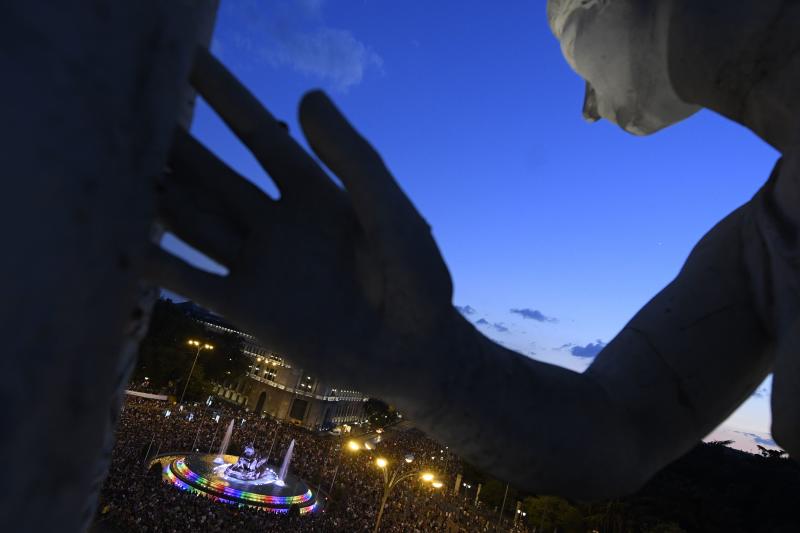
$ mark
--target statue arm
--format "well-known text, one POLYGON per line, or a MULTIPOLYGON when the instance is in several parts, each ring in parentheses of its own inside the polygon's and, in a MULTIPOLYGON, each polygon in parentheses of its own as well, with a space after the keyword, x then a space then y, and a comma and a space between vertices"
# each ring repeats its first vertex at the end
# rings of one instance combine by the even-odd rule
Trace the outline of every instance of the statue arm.
POLYGON ((525 489, 582 498, 611 497, 633 491, 661 468, 690 449, 746 399, 769 372, 774 355, 749 293, 748 275, 742 257, 741 233, 749 216, 749 203, 725 218, 698 243, 677 278, 640 310, 583 374, 537 362, 490 342, 459 316, 454 321, 452 347, 432 368, 420 372, 420 385, 395 400, 410 411, 414 421, 436 438, 448 443, 470 461, 525 489))
POLYGON ((326 97, 314 92, 301 102, 300 120, 312 150, 345 187, 334 187, 324 170, 279 127, 273 117, 208 53, 199 53, 193 74, 194 86, 250 148, 282 191, 279 202, 262 195, 184 131, 177 134, 158 212, 168 228, 230 269, 226 277, 204 273, 154 249, 144 275, 217 311, 258 336, 267 346, 334 382, 347 383, 392 402, 411 415, 415 423, 477 465, 530 490, 586 498, 618 495, 635 489, 661 467, 690 448, 738 406, 768 373, 773 357, 768 335, 750 292, 750 273, 745 264, 743 231, 752 227, 753 203, 746 204, 718 224, 697 245, 676 280, 645 306, 583 374, 538 362, 501 347, 486 338, 453 309, 451 280, 427 225, 390 174, 379 154, 359 135, 326 97))

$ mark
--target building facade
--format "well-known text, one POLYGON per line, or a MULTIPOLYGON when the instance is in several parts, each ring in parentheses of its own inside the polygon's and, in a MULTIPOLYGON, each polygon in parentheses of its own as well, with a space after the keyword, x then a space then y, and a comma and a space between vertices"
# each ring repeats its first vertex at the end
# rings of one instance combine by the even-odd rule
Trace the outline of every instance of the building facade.
POLYGON ((190 302, 178 304, 185 314, 201 324, 209 331, 238 335, 242 341, 243 352, 248 358, 248 370, 243 376, 232 376, 230 380, 215 387, 214 393, 223 400, 240 405, 257 414, 263 414, 310 428, 330 428, 345 424, 357 423, 364 419, 364 404, 367 399, 363 394, 349 387, 333 384, 317 379, 312 369, 305 369, 295 366, 288 358, 274 353, 262 346, 255 337, 227 323, 220 317, 190 302))

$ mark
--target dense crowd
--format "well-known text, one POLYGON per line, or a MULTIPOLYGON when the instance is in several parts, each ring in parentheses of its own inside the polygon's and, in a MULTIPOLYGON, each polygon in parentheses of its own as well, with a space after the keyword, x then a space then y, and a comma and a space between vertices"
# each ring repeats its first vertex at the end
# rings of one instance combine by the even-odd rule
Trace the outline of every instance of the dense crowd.
POLYGON ((446 448, 415 430, 387 430, 374 450, 351 451, 346 444, 352 436, 334 436, 318 433, 216 403, 209 407, 203 403, 180 408, 155 400, 128 397, 121 414, 110 472, 103 488, 95 524, 96 531, 184 532, 197 530, 211 533, 224 531, 265 532, 277 531, 350 532, 373 531, 383 491, 383 474, 374 462, 378 455, 387 459, 389 473, 399 468, 404 473, 427 471, 434 473, 444 486, 436 488, 413 475, 396 486, 389 497, 381 522, 381 532, 471 532, 494 531, 498 515, 475 505, 473 499, 453 494, 452 489, 461 466, 460 460, 446 448), (194 450, 203 453, 218 450, 230 420, 235 420, 228 453, 238 454, 245 445, 251 443, 274 464, 279 463, 293 438, 295 445, 290 471, 304 479, 315 492, 321 490, 324 511, 304 516, 277 515, 251 508, 218 503, 163 483, 158 467, 148 470, 147 458, 162 453, 194 450), (411 464, 404 460, 409 453, 414 455, 411 464))

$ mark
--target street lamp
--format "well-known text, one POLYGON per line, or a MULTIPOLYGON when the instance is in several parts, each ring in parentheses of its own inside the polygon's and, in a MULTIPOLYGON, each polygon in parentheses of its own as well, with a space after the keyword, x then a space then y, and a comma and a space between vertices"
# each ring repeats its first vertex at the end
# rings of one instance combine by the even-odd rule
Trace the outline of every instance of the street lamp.
POLYGON ((388 460, 382 457, 376 458, 375 463, 378 468, 383 472, 384 484, 384 490, 373 533, 378 533, 380 524, 386 503, 393 488, 400 482, 404 480, 418 475, 422 481, 431 483, 436 489, 443 485, 439 482, 435 481, 435 476, 429 472, 414 471, 405 473, 400 473, 404 465, 413 462, 414 458, 412 454, 407 454, 404 459, 404 463, 402 463, 390 474, 388 467, 388 460))
MULTIPOLYGON (((329 488, 328 493, 332 496, 333 489, 335 481, 341 462, 342 455, 345 448, 340 444, 339 451, 339 456, 337 462, 336 467, 333 474, 331 483, 329 488)), ((358 441, 354 440, 347 441, 347 449, 354 453, 360 451, 361 447, 358 441)))
POLYGON ((191 367, 189 375, 185 384, 179 402, 181 405, 186 391, 199 355, 200 351, 204 349, 209 350, 213 350, 214 346, 207 343, 202 343, 199 341, 191 339, 186 342, 190 345, 197 348, 196 354, 191 367))

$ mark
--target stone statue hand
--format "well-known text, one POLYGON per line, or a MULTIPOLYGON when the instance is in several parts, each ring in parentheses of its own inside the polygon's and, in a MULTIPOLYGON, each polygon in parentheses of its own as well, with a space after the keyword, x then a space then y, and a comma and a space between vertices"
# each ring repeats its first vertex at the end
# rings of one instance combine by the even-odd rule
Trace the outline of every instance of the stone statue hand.
POLYGON ((281 191, 275 201, 223 163, 186 131, 178 130, 171 151, 168 172, 159 191, 159 217, 168 230, 229 269, 223 277, 197 269, 154 246, 149 259, 148 278, 219 313, 244 330, 255 334, 265 345, 305 367, 364 388, 382 378, 387 369, 412 364, 410 355, 420 352, 420 346, 456 314, 451 306, 452 282, 428 226, 386 168, 379 154, 359 135, 322 92, 307 93, 300 105, 300 123, 313 152, 341 181, 344 187, 338 186, 307 151, 298 145, 281 125, 208 51, 198 51, 190 82, 250 150, 281 191))

